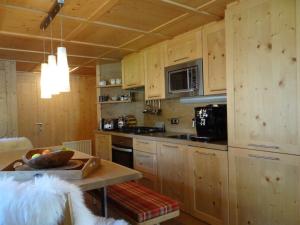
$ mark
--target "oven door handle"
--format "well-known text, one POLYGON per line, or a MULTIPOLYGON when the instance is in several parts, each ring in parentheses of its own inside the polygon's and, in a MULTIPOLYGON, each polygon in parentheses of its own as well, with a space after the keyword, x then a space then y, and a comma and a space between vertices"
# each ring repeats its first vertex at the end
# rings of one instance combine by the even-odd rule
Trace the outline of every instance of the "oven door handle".
POLYGON ((133 149, 131 149, 123 148, 112 145, 112 149, 113 149, 123 152, 132 153, 133 151, 133 149))

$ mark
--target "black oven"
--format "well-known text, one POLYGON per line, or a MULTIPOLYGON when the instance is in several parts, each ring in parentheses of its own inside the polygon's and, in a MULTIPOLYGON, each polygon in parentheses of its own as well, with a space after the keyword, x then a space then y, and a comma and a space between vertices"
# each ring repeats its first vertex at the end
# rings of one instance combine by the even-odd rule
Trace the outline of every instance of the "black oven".
POLYGON ((118 164, 131 168, 133 168, 133 143, 132 138, 120 136, 114 136, 113 134, 112 139, 112 161, 118 164))

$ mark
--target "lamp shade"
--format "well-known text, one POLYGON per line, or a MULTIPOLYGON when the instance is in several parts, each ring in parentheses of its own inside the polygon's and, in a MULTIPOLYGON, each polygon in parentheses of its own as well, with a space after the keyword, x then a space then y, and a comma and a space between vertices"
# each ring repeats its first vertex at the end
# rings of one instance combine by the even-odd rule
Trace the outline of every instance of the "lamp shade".
POLYGON ((46 63, 42 63, 41 66, 41 73, 40 84, 41 94, 41 98, 46 99, 50 99, 52 97, 51 90, 51 85, 49 77, 48 68, 48 64, 46 63))
POLYGON ((51 91, 52 95, 59 94, 60 92, 59 76, 56 61, 56 56, 54 55, 49 55, 48 58, 48 70, 47 68, 50 77, 51 83, 50 81, 51 91))
POLYGON ((58 47, 57 50, 57 65, 59 77, 59 81, 60 91, 63 92, 69 92, 70 90, 70 81, 68 61, 67 56, 67 52, 65 47, 58 47))

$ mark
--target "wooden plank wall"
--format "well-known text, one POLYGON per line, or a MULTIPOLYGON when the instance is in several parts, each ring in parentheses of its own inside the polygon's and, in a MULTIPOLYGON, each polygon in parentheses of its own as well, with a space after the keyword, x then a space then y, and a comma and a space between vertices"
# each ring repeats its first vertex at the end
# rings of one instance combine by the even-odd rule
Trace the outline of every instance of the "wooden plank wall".
POLYGON ((19 131, 19 136, 25 136, 32 140, 34 147, 36 147, 60 145, 63 141, 67 141, 89 139, 93 139, 93 131, 97 128, 96 113, 96 91, 95 86, 96 80, 95 76, 79 75, 71 75, 71 92, 57 95, 50 99, 40 99, 40 78, 39 74, 27 73, 17 73, 17 89, 18 109, 19 131), (38 123, 42 123, 42 125, 38 125, 38 123))
POLYGON ((0 137, 12 137, 17 136, 18 132, 17 119, 17 109, 16 86, 16 63, 12 61, 0 61, 0 137))

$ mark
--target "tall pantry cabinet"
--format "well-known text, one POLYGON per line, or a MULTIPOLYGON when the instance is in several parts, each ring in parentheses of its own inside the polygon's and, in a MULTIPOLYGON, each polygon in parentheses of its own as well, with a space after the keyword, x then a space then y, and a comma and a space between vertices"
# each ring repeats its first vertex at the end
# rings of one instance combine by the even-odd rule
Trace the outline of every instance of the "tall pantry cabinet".
POLYGON ((228 113, 229 146, 295 154, 300 154, 300 83, 299 60, 299 50, 300 38, 299 31, 300 27, 299 16, 299 0, 250 0, 241 0, 239 4, 231 5, 226 12, 226 49, 227 65, 228 113))
POLYGON ((300 78, 300 0, 242 0, 238 3, 234 3, 227 8, 225 17, 226 37, 226 60, 228 111, 229 167, 230 217, 230 225, 249 224, 264 225, 269 224, 275 225, 286 224, 293 225, 300 224, 299 216, 300 198, 300 78))

